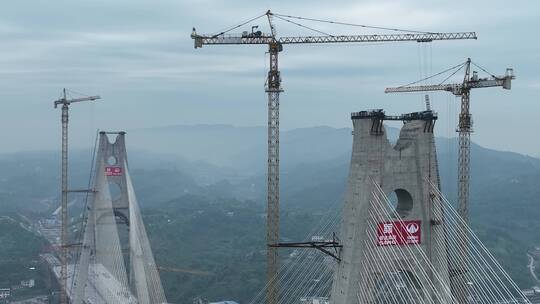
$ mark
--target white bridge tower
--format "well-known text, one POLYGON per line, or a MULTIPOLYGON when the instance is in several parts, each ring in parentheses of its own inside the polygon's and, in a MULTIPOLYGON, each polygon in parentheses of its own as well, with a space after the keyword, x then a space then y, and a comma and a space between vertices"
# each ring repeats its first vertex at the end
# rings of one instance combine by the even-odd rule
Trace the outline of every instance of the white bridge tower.
POLYGON ((90 199, 86 209, 84 218, 85 224, 84 234, 79 259, 71 273, 74 273, 71 290, 69 294, 73 304, 88 303, 133 303, 152 304, 167 303, 142 219, 129 172, 125 143, 125 132, 100 132, 98 150, 95 165, 95 172, 92 198, 90 199), (115 141, 111 144, 108 135, 116 135, 115 141))

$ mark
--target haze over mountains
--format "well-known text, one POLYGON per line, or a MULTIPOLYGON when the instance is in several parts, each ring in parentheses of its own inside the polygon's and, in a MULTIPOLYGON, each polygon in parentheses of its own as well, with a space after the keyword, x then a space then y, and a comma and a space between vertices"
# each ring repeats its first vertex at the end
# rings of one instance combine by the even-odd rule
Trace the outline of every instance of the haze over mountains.
MULTIPOLYGON (((169 191, 171 196, 183 194, 177 193, 180 188, 187 191, 193 188, 226 182, 231 184, 229 191, 242 199, 247 197, 261 199, 265 192, 266 152, 266 127, 236 127, 228 125, 206 125, 184 126, 175 126, 128 131, 126 138, 130 166, 135 175, 152 172, 152 178, 145 178, 142 187, 150 192, 155 192, 145 185, 153 179, 160 181, 156 187, 168 185, 175 188, 169 191)), ((345 128, 338 129, 322 126, 318 127, 298 129, 282 132, 281 139, 281 154, 282 188, 285 196, 310 186, 324 190, 324 185, 338 184, 344 189, 347 175, 352 142, 351 129, 345 128)), ((539 192, 535 184, 540 176, 540 159, 509 152, 503 152, 487 149, 473 144, 471 165, 472 211, 480 207, 489 196, 495 205, 502 196, 507 199, 501 208, 510 208, 514 211, 521 206, 513 201, 527 195, 527 199, 522 202, 524 207, 539 201, 533 194, 539 192), (512 191, 517 191, 516 196, 508 197, 512 191), (489 189, 494 191, 481 192, 489 189)), ((33 190, 49 197, 56 196, 59 170, 58 152, 30 152, 0 155, 0 163, 3 169, 0 175, 0 191, 3 195, 30 196, 29 191, 24 191, 30 182, 33 190)), ((456 187, 457 139, 438 138, 437 143, 440 171, 444 190, 452 200, 456 187)), ((84 186, 87 182, 91 159, 91 149, 74 151, 70 154, 71 170, 71 184, 75 187, 84 186)), ((398 136, 398 129, 387 128, 389 138, 394 139, 398 136)), ((533 208, 528 215, 540 215, 533 208)), ((491 212, 498 212, 493 207, 491 212)))
MULTIPOLYGON (((193 268, 214 273, 220 277, 195 277, 184 274, 162 272, 166 293, 173 296, 173 302, 187 301, 199 295, 218 300, 223 297, 247 300, 260 288, 264 278, 264 255, 258 255, 264 248, 264 215, 266 192, 266 127, 237 127, 225 125, 198 125, 128 130, 126 140, 132 177, 158 264, 170 266, 193 268), (207 294, 197 294, 194 290, 208 290, 207 294), (243 258, 250 256, 250 265, 246 265, 243 258), (232 218, 226 215, 231 212, 236 215, 232 218)), ((540 179, 540 159, 509 152, 501 152, 473 145, 471 167, 471 223, 474 228, 521 287, 528 287, 534 284, 526 270, 526 251, 536 245, 540 245, 540 188, 536 185, 540 179)), ((331 209, 338 209, 345 190, 352 142, 351 129, 345 128, 338 129, 323 126, 284 131, 281 138, 282 237, 290 239, 302 238, 320 219, 320 215, 331 209)), ((42 151, 0 155, 0 212, 6 213, 16 211, 36 218, 48 216, 57 205, 59 177, 59 153, 42 151)), ((437 147, 443 190, 451 200, 455 200, 457 164, 457 139, 437 138, 437 147)), ((71 187, 82 188, 87 185, 92 149, 71 151, 71 187)), ((395 139, 398 133, 398 129, 388 128, 389 137, 395 139)), ((80 208, 76 201, 71 211, 75 216, 80 208)))

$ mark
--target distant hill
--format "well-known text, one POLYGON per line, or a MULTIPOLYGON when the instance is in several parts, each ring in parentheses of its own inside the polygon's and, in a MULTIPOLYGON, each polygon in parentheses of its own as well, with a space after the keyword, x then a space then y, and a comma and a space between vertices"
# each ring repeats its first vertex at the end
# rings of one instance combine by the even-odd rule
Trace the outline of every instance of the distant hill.
POLYGON ((26 230, 20 223, 21 219, 15 214, 0 215, 0 288, 9 288, 16 287, 12 295, 15 299, 26 296, 46 293, 50 285, 46 270, 40 263, 38 254, 44 246, 44 240, 31 232, 26 230), (17 289, 23 280, 29 280, 34 278, 36 286, 31 289, 23 288, 17 289))
MULTIPOLYGON (((540 159, 514 153, 497 151, 473 144, 471 155, 471 223, 520 284, 525 287, 532 283, 525 270, 527 249, 540 243, 540 188, 538 184, 540 177, 540 159)), ((282 194, 282 206, 284 210, 310 210, 314 212, 329 207, 333 201, 341 201, 345 188, 352 142, 351 130, 346 128, 315 127, 285 131, 281 134, 282 194)), ((138 146, 152 136, 160 137, 159 132, 164 131, 168 138, 181 138, 180 142, 186 143, 178 154, 187 150, 186 159, 191 157, 218 165, 232 167, 246 178, 232 182, 238 192, 263 203, 265 199, 266 128, 245 128, 226 126, 176 126, 171 128, 151 129, 130 132, 131 144, 138 146), (199 142, 200 137, 205 139, 202 147, 199 142), (209 149, 202 153, 195 153, 200 149, 209 149), (174 136, 176 130, 180 133, 179 137, 174 136)), ((437 138, 436 142, 443 190, 449 199, 455 202, 457 183, 457 139, 437 138)), ((388 128, 389 138, 396 139, 398 129, 388 128)), ((157 144, 150 147, 159 152, 163 146, 157 144)))
MULTIPOLYGON (((228 125, 214 125, 184 126, 175 126, 128 131, 127 146, 140 150, 163 154, 182 155, 185 159, 193 161, 203 161, 218 166, 225 167, 243 176, 265 172, 267 132, 265 127, 236 127, 228 125)), ((282 131, 280 139, 282 158, 282 164, 286 167, 300 163, 330 160, 339 156, 347 157, 351 139, 351 130, 346 128, 338 129, 327 127, 315 127, 282 131)))
MULTIPOLYGON (((264 227, 266 152, 266 129, 262 127, 238 127, 218 125, 180 126, 128 131, 126 139, 130 166, 138 199, 141 205, 158 264, 198 269, 215 273, 227 280, 202 277, 195 278, 179 273, 162 273, 168 294, 179 294, 173 299, 188 300, 196 296, 207 296, 212 299, 222 298, 249 299, 261 284, 264 276, 264 258, 257 253, 264 248, 264 227), (250 279, 244 290, 233 287, 244 278, 250 279), (209 286, 213 286, 208 294, 198 294, 209 286), (237 214, 231 218, 223 214, 231 211, 237 214)), ((529 287, 532 283, 526 270, 527 250, 540 243, 540 189, 540 159, 514 153, 497 151, 473 145, 471 166, 471 224, 504 266, 522 287, 529 287)), ((340 205, 345 190, 352 142, 351 130, 346 128, 315 127, 282 131, 281 144, 282 236, 292 239, 300 238, 317 223, 318 215, 340 205)), ((0 213, 18 211, 34 218, 48 214, 56 207, 59 185, 59 154, 50 152, 28 152, 0 155, 0 213)), ((437 138, 437 146, 443 190, 451 200, 455 200, 457 164, 457 139, 437 138)), ((84 151, 73 151, 70 155, 72 187, 82 188, 88 183, 91 149, 84 151)), ((389 128, 390 137, 395 139, 398 130, 389 128)))

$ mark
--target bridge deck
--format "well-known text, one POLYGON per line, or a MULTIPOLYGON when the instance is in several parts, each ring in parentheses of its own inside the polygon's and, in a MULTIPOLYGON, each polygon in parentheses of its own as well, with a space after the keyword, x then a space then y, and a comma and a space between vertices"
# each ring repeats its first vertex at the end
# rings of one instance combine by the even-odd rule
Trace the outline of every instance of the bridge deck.
MULTIPOLYGON (((137 304, 138 302, 135 296, 129 291, 123 289, 119 281, 101 264, 93 264, 89 266, 88 277, 88 282, 86 286, 84 302, 88 304, 105 304, 109 303, 130 304, 137 304)), ((50 266, 56 278, 60 278, 60 265, 58 259, 52 254, 41 255, 50 266)), ((74 268, 74 264, 68 264, 68 286, 72 286, 74 268)), ((68 290, 68 295, 71 300, 72 297, 71 290, 68 290)))

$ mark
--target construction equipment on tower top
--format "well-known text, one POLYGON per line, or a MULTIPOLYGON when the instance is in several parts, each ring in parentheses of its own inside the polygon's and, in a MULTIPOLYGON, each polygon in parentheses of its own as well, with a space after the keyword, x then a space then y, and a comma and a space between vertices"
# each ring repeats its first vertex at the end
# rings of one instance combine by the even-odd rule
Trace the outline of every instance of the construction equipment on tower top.
MULTIPOLYGON (((459 134, 458 175, 458 212, 462 219, 464 224, 469 224, 469 202, 470 158, 470 135, 472 131, 472 116, 470 113, 470 90, 478 88, 499 87, 509 90, 511 89, 511 82, 515 77, 512 68, 507 68, 504 76, 496 76, 473 62, 468 58, 466 62, 460 64, 436 74, 403 86, 386 88, 385 93, 415 92, 438 91, 447 91, 457 96, 461 96, 461 108, 457 130, 459 134), (414 85, 450 72, 453 72, 439 84, 425 85, 414 85), (465 75, 462 83, 443 83, 464 68, 465 75), (490 76, 482 79, 478 77, 478 72, 473 71, 471 77, 471 63, 490 76)), ((455 271, 461 274, 461 281, 456 284, 466 286, 466 280, 462 277, 467 273, 468 265, 457 265, 455 271)), ((467 235, 462 235, 462 250, 460 251, 464 256, 463 262, 468 255, 469 241, 467 235)), ((465 303, 467 296, 466 292, 458 296, 459 303, 465 303)), ((462 290, 467 290, 462 288, 455 288, 462 290)))
POLYGON ((195 48, 200 48, 204 45, 268 45, 269 51, 269 70, 265 90, 268 95, 268 139, 267 182, 267 285, 267 304, 274 304, 278 303, 278 288, 276 279, 278 270, 278 249, 275 245, 279 243, 279 107, 279 94, 283 91, 281 87, 281 78, 278 66, 278 55, 283 49, 283 45, 292 44, 358 43, 405 42, 429 42, 442 40, 477 39, 476 34, 471 32, 442 33, 410 30, 333 21, 272 13, 269 9, 267 12, 244 22, 214 34, 198 34, 194 27, 191 35, 195 48), (384 31, 382 34, 360 35, 333 35, 300 23, 302 21, 306 21, 384 31), (316 32, 318 35, 298 36, 288 36, 278 37, 276 27, 273 21, 274 18, 278 19, 310 31, 316 32), (251 23, 266 16, 269 25, 270 33, 264 33, 258 30, 258 25, 252 27, 251 23), (251 26, 251 31, 244 31, 238 34, 228 34, 232 31, 246 26, 251 26))

